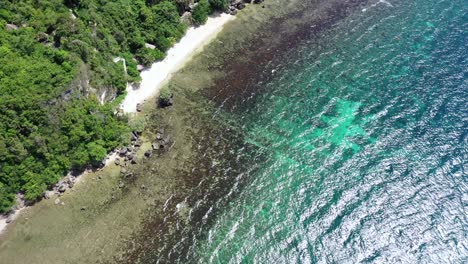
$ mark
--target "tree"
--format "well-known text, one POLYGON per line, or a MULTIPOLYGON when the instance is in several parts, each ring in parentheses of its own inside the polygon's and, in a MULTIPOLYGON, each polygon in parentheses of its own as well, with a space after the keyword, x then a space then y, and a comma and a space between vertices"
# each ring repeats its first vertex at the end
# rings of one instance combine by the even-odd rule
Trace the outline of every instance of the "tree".
POLYGON ((209 5, 208 0, 200 0, 200 1, 196 7, 194 9, 192 15, 193 21, 194 19, 195 24, 200 25, 204 24, 207 21, 209 13, 211 12, 210 3, 209 5))
POLYGON ((213 10, 223 11, 227 10, 228 6, 228 1, 226 0, 209 0, 210 5, 213 10))

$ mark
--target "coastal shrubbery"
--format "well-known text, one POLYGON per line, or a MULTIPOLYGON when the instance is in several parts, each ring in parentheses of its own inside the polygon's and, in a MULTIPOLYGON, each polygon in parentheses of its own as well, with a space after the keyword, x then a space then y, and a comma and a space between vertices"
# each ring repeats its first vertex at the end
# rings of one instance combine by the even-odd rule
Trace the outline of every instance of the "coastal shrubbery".
POLYGON ((159 98, 158 103, 159 101, 159 106, 163 108, 169 106, 173 104, 173 95, 171 87, 171 84, 168 85, 163 87, 160 91, 159 98))
POLYGON ((197 7, 196 5, 192 13, 192 17, 194 21, 195 24, 199 25, 203 24, 207 21, 208 17, 208 16, 212 11, 212 9, 208 1, 209 0, 200 0, 198 3, 197 7))

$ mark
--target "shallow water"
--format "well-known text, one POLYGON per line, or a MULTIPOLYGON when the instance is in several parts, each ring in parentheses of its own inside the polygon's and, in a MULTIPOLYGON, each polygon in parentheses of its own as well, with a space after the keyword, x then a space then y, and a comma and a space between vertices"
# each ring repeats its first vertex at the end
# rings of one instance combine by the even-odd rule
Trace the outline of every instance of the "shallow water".
POLYGON ((177 262, 224 263, 460 263, 468 261, 468 221, 466 212, 468 204, 467 168, 468 90, 467 78, 468 8, 465 1, 401 1, 370 1, 322 30, 313 31, 314 25, 309 25, 313 34, 304 34, 292 49, 277 55, 259 75, 258 81, 249 88, 236 86, 243 98, 232 98, 221 91, 217 96, 213 89, 208 94, 219 106, 214 115, 242 133, 245 146, 254 146, 250 169, 238 173, 224 172, 232 181, 222 198, 195 201, 193 218, 202 214, 199 224, 193 226, 193 235, 178 243, 172 253, 177 262), (205 204, 206 208, 197 210, 196 204, 205 204), (178 247, 188 248, 178 256, 178 247))

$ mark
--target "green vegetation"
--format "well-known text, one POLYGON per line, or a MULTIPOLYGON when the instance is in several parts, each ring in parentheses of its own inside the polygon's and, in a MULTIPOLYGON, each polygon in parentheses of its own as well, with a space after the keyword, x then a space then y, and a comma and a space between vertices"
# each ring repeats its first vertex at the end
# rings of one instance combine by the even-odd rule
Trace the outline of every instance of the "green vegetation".
MULTIPOLYGON (((113 1, 91 0, 23 0, 0 0, 0 213, 8 211, 13 204, 15 192, 24 192, 26 200, 37 200, 49 186, 53 185, 71 169, 82 169, 90 165, 98 165, 109 151, 121 144, 125 144, 130 130, 126 118, 115 116, 117 102, 123 98, 127 82, 139 81, 138 63, 147 65, 164 57, 167 50, 184 35, 186 28, 180 21, 180 14, 191 1, 185 0, 117 0, 113 1), (93 91, 104 89, 115 94, 117 99, 102 106, 93 91), (124 74, 123 62, 113 63, 115 57, 125 58, 128 74, 124 74), (146 47, 145 43, 154 45, 154 49, 146 47)), ((210 1, 202 0, 199 4, 199 22, 206 21, 207 13, 222 9, 227 0, 210 1)))
POLYGON ((200 0, 200 1, 193 11, 192 16, 193 19, 195 24, 199 25, 203 24, 207 21, 209 13, 211 13, 211 9, 212 10, 208 1, 209 0, 200 0))
POLYGON ((173 95, 171 87, 171 84, 165 86, 160 90, 159 99, 159 105, 162 107, 164 107, 172 105, 172 99, 173 95))

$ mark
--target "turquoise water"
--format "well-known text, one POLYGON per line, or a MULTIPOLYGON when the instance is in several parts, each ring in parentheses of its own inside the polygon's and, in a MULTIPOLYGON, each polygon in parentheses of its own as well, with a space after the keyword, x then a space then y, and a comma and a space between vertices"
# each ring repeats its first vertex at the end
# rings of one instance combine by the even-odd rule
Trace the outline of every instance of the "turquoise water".
POLYGON ((319 34, 304 39, 276 65, 262 91, 228 108, 221 105, 218 114, 243 131, 246 144, 253 144, 266 158, 255 164, 258 169, 229 177, 250 178, 249 183, 240 190, 236 184, 227 188, 240 193, 214 215, 207 212, 205 218, 211 218, 211 224, 199 227, 198 234, 189 244, 188 256, 179 257, 179 262, 220 263, 466 263, 468 259, 468 152, 467 144, 468 122, 468 32, 468 10, 466 1, 389 0, 385 1, 372 1, 319 34))

